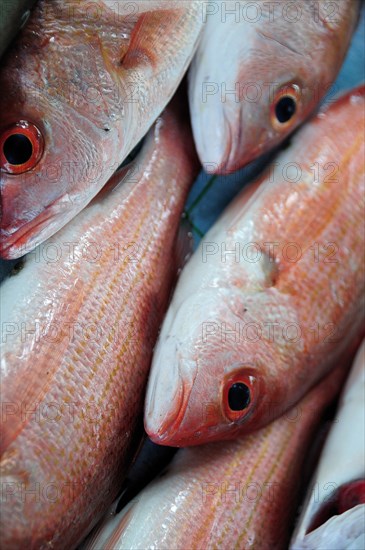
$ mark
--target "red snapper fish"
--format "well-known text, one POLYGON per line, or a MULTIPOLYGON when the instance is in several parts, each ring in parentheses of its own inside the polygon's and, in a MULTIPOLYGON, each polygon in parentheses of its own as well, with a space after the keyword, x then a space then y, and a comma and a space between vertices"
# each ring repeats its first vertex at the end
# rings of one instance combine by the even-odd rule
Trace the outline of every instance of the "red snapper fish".
POLYGON ((145 134, 172 96, 181 80, 195 50, 202 26, 201 5, 195 1, 151 1, 119 2, 103 0, 89 1, 57 0, 50 2, 39 0, 27 25, 5 57, 0 72, 0 164, 1 186, 0 256, 7 259, 20 257, 51 236, 75 216, 98 192, 145 134))
POLYGON ((146 431, 154 442, 174 446, 183 446, 236 437, 264 426, 292 406, 357 344, 363 333, 365 292, 364 221, 365 180, 364 151, 364 86, 351 91, 320 113, 296 134, 290 145, 258 181, 245 189, 202 240, 200 246, 184 268, 162 327, 155 353, 146 397, 145 416, 146 431))
POLYGON ((1 371, 1 541, 7 549, 73 548, 85 536, 116 497, 142 430, 144 393, 154 345, 181 259, 182 253, 186 253, 186 238, 177 247, 176 237, 187 192, 199 169, 190 132, 185 125, 179 123, 176 114, 170 108, 155 124, 140 155, 135 162, 116 174, 108 185, 74 221, 25 257, 24 264, 17 273, 4 282, 1 291, 2 344, 1 371))
POLYGON ((201 162, 212 172, 226 173, 238 169, 281 142, 311 114, 334 81, 346 54, 359 15, 359 2, 355 0, 313 1, 307 0, 267 2, 260 0, 255 2, 247 1, 204 2, 203 19, 206 25, 189 73, 189 91, 192 122, 195 141, 201 162))
POLYGON ((365 403, 365 342, 363 342, 357 354, 349 377, 340 400, 334 423, 321 454, 320 460, 312 481, 290 548, 294 550, 309 550, 313 548, 337 550, 362 550, 365 546, 365 417, 364 413, 365 403))
POLYGON ((337 368, 335 372, 313 389, 294 409, 264 428, 243 438, 228 442, 219 442, 179 450, 173 461, 164 473, 146 488, 119 514, 107 518, 90 536, 83 550, 114 550, 118 549, 153 550, 187 549, 192 550, 232 549, 283 550, 288 544, 301 486, 301 477, 307 458, 307 453, 325 408, 339 389, 346 371, 337 368))

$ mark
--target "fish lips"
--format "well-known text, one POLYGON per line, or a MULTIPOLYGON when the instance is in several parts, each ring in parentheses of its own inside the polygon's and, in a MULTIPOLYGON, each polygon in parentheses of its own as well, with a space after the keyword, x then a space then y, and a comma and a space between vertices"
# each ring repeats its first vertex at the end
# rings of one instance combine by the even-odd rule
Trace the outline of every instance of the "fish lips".
POLYGON ((189 361, 189 368, 186 368, 186 363, 179 358, 176 342, 172 342, 175 338, 167 336, 163 346, 159 346, 156 351, 155 366, 152 370, 147 390, 144 421, 146 432, 155 443, 169 445, 183 420, 197 373, 197 366, 193 361, 189 361), (170 367, 165 369, 161 368, 162 364, 170 367))
MULTIPOLYGON (((28 222, 25 223, 15 230, 11 232, 3 228, 0 229, 0 257, 4 259, 15 259, 20 257, 33 250, 34 248, 53 235, 73 218, 75 214, 75 202, 70 195, 65 194, 51 204, 40 213, 28 222)), ((78 212, 89 202, 85 200, 85 204, 79 204, 78 212)))

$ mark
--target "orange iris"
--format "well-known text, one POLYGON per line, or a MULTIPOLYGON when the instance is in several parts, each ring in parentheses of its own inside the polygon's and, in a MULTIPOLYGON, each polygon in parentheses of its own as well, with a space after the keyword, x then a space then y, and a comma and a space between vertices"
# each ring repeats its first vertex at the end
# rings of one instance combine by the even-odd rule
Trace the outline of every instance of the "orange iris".
POLYGON ((256 400, 256 378, 245 371, 241 370, 232 374, 224 380, 222 391, 223 412, 227 419, 234 422, 238 422, 247 417, 248 413, 252 411, 254 405, 256 400))
POLYGON ((282 87, 275 95, 270 108, 270 117, 272 126, 275 130, 280 131, 288 129, 296 122, 300 101, 300 87, 294 84, 289 84, 282 87))

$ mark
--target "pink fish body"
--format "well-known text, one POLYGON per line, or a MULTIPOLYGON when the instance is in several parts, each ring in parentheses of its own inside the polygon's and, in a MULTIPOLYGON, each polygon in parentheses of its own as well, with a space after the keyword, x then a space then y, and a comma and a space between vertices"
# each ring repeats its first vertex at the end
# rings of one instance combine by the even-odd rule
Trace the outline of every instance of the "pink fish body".
POLYGON ((170 108, 155 124, 140 155, 133 164, 115 176, 104 191, 69 225, 26 257, 23 268, 3 284, 1 306, 2 332, 1 383, 2 420, 1 425, 1 541, 7 549, 73 548, 95 523, 115 498, 141 432, 144 392, 154 344, 181 258, 176 247, 176 236, 186 195, 198 169, 190 133, 170 108))

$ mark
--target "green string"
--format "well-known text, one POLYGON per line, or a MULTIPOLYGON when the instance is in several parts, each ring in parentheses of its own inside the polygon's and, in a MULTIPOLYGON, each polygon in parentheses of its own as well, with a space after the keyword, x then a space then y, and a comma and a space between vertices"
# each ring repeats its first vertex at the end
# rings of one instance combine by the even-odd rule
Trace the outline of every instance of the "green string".
POLYGON ((200 229, 193 223, 189 217, 187 218, 191 226, 192 230, 196 232, 200 238, 202 238, 204 237, 204 233, 202 233, 200 229))
POLYGON ((205 186, 191 205, 188 210, 185 210, 184 215, 191 227, 193 231, 195 231, 200 238, 204 238, 204 233, 193 223, 190 216, 195 207, 196 207, 203 198, 209 189, 210 189, 217 177, 217 175, 213 175, 208 181, 205 186))
POLYGON ((186 212, 187 215, 189 216, 194 208, 195 208, 210 188, 218 176, 215 173, 208 181, 206 185, 195 200, 194 200, 192 204, 186 212))

